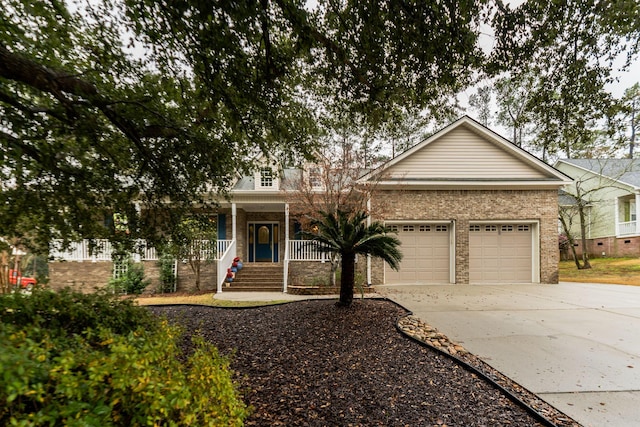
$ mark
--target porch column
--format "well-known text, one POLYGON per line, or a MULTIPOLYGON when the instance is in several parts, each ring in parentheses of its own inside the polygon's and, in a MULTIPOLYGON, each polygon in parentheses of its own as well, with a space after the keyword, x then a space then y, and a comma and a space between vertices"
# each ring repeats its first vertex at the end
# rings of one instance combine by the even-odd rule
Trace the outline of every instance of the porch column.
POLYGON ((289 252, 289 204, 285 202, 285 246, 284 257, 283 280, 283 292, 285 293, 287 292, 288 278, 289 252))
POLYGON ((236 203, 232 203, 232 239, 235 241, 237 238, 237 231, 236 227, 237 217, 237 212, 236 203))
POLYGON ((635 219, 636 224, 635 231, 636 229, 636 234, 640 234, 640 193, 636 193, 635 198, 635 209, 636 221, 635 219))

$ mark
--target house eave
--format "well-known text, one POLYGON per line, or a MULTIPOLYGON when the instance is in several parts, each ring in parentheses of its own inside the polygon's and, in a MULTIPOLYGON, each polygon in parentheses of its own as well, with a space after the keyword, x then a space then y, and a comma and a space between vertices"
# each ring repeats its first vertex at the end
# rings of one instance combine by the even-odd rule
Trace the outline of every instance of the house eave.
POLYGON ((470 189, 474 190, 495 189, 507 189, 511 190, 526 189, 546 189, 555 190, 567 184, 567 182, 561 181, 520 180, 506 181, 497 181, 477 179, 471 180, 415 180, 399 179, 397 180, 386 180, 378 182, 377 187, 381 189, 393 189, 404 190, 409 189, 414 190, 429 189, 433 190, 446 189, 470 189))

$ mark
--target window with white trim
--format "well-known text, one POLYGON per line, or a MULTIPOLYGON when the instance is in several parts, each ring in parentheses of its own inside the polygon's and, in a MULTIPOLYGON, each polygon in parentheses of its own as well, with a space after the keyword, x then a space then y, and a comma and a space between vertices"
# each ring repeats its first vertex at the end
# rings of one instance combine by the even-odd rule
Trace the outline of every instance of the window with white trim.
POLYGON ((269 168, 261 168, 260 173, 260 187, 273 187, 273 173, 271 169, 269 168))
POLYGON ((403 230, 401 231, 407 232, 411 232, 415 231, 415 227, 412 225, 403 225, 403 230))
POLYGON ((436 225, 435 230, 437 232, 447 232, 448 230, 448 226, 446 225, 436 225))
POLYGON ((429 225, 420 225, 419 227, 419 231, 422 232, 430 232, 431 230, 431 226, 429 225))

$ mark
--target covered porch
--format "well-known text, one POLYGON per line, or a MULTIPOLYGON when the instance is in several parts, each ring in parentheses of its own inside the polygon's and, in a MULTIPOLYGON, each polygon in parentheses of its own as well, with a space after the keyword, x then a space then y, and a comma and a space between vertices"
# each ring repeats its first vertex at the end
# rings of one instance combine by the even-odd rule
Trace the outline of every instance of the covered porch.
POLYGON ((223 292, 227 270, 232 264, 234 259, 238 257, 251 265, 254 270, 263 265, 265 271, 274 266, 281 266, 282 276, 282 286, 281 291, 287 293, 290 277, 290 263, 295 262, 322 263, 329 262, 328 255, 317 250, 313 242, 301 239, 299 234, 301 230, 299 222, 290 215, 288 203, 269 201, 243 201, 229 203, 220 207, 218 214, 218 240, 229 242, 224 253, 219 254, 217 270, 218 275, 217 292, 223 292))
POLYGON ((616 228, 615 232, 617 237, 623 237, 636 235, 640 235, 640 221, 637 220, 640 218, 640 194, 631 194, 626 196, 618 197, 615 203, 615 220, 616 228))

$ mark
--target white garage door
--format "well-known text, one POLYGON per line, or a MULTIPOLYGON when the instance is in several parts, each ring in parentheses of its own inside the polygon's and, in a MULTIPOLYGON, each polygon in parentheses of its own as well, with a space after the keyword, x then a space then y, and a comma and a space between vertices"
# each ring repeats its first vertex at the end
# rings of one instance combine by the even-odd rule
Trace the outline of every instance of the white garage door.
POLYGON ((470 248, 469 271, 469 277, 470 283, 532 283, 533 260, 532 239, 532 226, 528 224, 475 224, 470 226, 469 243, 470 248))
POLYGON ((391 284, 402 283, 450 283, 450 238, 451 226, 447 224, 394 224, 389 227, 398 232, 397 236, 401 242, 401 251, 403 255, 399 271, 392 270, 385 263, 385 283, 391 284))

